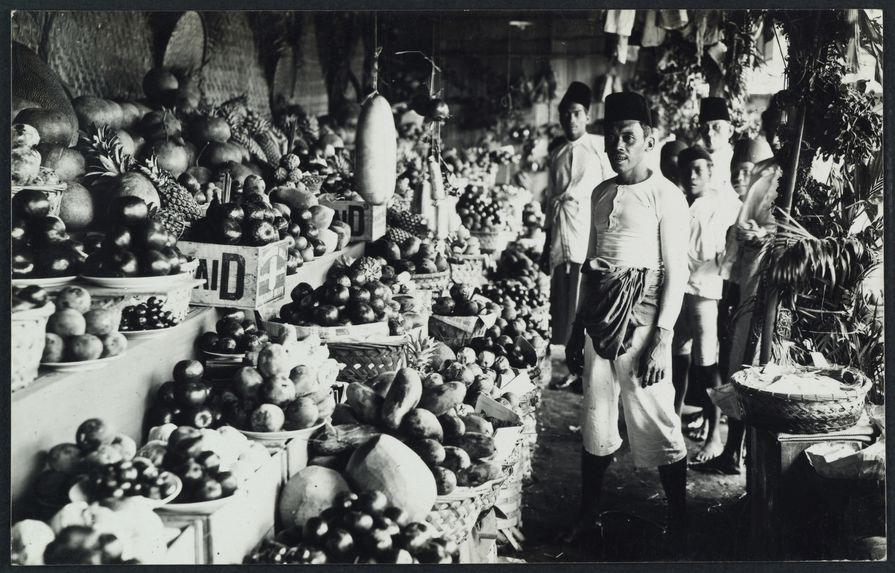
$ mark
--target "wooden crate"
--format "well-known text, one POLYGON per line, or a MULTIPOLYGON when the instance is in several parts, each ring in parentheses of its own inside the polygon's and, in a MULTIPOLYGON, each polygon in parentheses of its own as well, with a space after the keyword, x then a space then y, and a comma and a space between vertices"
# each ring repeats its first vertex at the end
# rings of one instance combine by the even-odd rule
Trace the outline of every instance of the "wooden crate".
POLYGON ((199 565, 204 564, 204 555, 202 551, 203 538, 199 527, 194 524, 190 524, 182 528, 179 535, 169 543, 163 561, 158 564, 169 565, 199 565))
POLYGON ((209 564, 241 564, 260 540, 273 532, 278 494, 282 483, 284 458, 283 452, 276 452, 256 473, 251 479, 242 495, 238 495, 211 514, 194 514, 174 513, 163 506, 156 511, 168 527, 195 527, 201 540, 198 544, 201 562, 209 564))
POLYGON ((386 213, 387 207, 383 205, 372 205, 363 201, 334 201, 320 203, 336 210, 336 217, 350 226, 351 230, 351 240, 354 242, 358 241, 371 242, 385 235, 386 229, 386 213))
POLYGON ((284 298, 286 294, 286 263, 288 252, 288 240, 281 241, 260 247, 224 245, 186 241, 178 241, 178 248, 186 255, 198 259, 198 265, 195 276, 206 281, 204 285, 193 291, 191 301, 193 305, 253 309, 284 298))

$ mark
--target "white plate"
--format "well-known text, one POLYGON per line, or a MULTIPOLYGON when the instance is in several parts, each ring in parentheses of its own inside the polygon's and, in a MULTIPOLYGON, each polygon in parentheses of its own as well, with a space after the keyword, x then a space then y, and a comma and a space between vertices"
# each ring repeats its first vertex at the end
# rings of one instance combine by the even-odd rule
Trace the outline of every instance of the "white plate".
POLYGON ((239 489, 231 495, 214 500, 200 502, 186 503, 168 503, 159 508, 165 513, 186 514, 211 514, 235 497, 241 494, 243 490, 239 489))
POLYGON ((219 360, 229 360, 235 362, 242 362, 246 355, 246 353, 242 353, 228 354, 213 352, 202 350, 202 353, 209 357, 219 360))
POLYGON ((122 355, 117 356, 85 361, 75 362, 42 362, 41 366, 46 367, 61 372, 78 372, 96 370, 103 368, 110 363, 119 359, 122 355))
POLYGON ((175 275, 140 277, 97 277, 81 276, 84 280, 102 287, 126 289, 156 289, 163 290, 176 285, 181 282, 193 277, 192 273, 179 273, 175 275))
POLYGON ((18 287, 22 287, 35 285, 43 287, 52 287, 66 285, 74 281, 79 277, 75 276, 68 276, 64 277, 38 278, 24 278, 12 279, 12 286, 18 287))
MULTIPOLYGON (((165 476, 166 480, 174 483, 176 487, 173 493, 167 497, 162 499, 153 499, 143 496, 133 496, 125 499, 138 499, 143 501, 152 508, 160 507, 167 504, 178 496, 183 488, 183 482, 178 476, 170 472, 164 471, 159 476, 165 476)), ((95 501, 88 495, 83 486, 87 478, 84 478, 73 485, 69 491, 69 497, 72 502, 84 501, 89 503, 95 501)))
POLYGON ((239 429, 240 432, 251 440, 261 442, 284 441, 300 437, 309 437, 317 430, 330 420, 329 418, 311 427, 297 430, 273 432, 258 432, 239 429))
POLYGON ((128 339, 135 338, 150 338, 164 334, 177 328, 182 324, 178 324, 174 326, 157 329, 141 330, 120 330, 119 332, 125 335, 128 339))

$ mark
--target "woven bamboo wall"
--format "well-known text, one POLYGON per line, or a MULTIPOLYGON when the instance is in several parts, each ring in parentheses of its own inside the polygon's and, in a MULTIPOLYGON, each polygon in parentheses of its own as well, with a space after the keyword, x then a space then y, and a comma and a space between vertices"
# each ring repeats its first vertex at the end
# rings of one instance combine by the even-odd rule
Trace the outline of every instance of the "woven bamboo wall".
POLYGON ((203 70, 203 86, 206 97, 214 101, 221 102, 238 95, 246 94, 249 106, 266 116, 270 114, 269 90, 263 66, 260 60, 258 46, 247 15, 242 12, 207 12, 203 14, 208 38, 208 62, 203 70))

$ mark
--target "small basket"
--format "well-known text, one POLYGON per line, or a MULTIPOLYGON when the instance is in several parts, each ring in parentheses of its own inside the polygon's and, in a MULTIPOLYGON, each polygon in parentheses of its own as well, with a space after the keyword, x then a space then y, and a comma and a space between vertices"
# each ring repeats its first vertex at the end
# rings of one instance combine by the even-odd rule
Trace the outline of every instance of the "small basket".
POLYGON ((443 343, 454 350, 461 348, 467 345, 472 339, 483 336, 489 324, 494 324, 494 322, 477 321, 475 328, 471 330, 466 330, 457 327, 441 319, 440 315, 431 314, 429 317, 428 325, 430 336, 443 343))
POLYGON ((479 240, 481 251, 488 253, 499 253, 503 252, 512 239, 512 232, 505 230, 489 232, 483 231, 470 232, 471 236, 475 237, 479 240))
POLYGON ((11 390, 15 391, 26 387, 37 378, 38 371, 44 349, 46 337, 46 326, 49 318, 55 311, 55 305, 49 302, 41 307, 12 313, 10 338, 11 342, 11 390))
POLYGON ((63 195, 67 188, 67 184, 56 184, 52 185, 36 185, 12 186, 11 190, 12 196, 18 192, 24 190, 35 190, 43 192, 47 196, 50 206, 48 215, 58 217, 61 210, 61 203, 63 195))
POLYGON ((803 368, 816 374, 830 376, 852 385, 851 389, 841 394, 789 394, 766 389, 750 384, 746 374, 750 369, 740 371, 731 378, 744 412, 746 420, 749 424, 776 432, 796 434, 819 434, 843 430, 855 426, 864 410, 865 398, 873 383, 862 372, 846 367, 827 368, 803 368))
POLYGON ((412 274, 411 279, 418 289, 440 292, 449 287, 451 278, 449 270, 440 272, 423 274, 423 273, 412 274))
POLYGON ((489 257, 486 255, 453 255, 449 258, 450 268, 450 277, 453 282, 468 284, 475 286, 480 286, 485 283, 484 271, 489 257))
POLYGON ((363 383, 383 373, 397 370, 405 365, 410 347, 410 340, 422 336, 422 326, 402 336, 391 336, 360 341, 351 341, 335 339, 327 341, 331 358, 345 365, 338 375, 338 380, 346 383, 357 382, 363 383))
POLYGON ((438 497, 431 511, 427 514, 426 519, 435 531, 436 535, 460 544, 470 535, 477 523, 482 512, 487 510, 495 505, 501 487, 506 478, 502 477, 475 488, 471 488, 438 497))

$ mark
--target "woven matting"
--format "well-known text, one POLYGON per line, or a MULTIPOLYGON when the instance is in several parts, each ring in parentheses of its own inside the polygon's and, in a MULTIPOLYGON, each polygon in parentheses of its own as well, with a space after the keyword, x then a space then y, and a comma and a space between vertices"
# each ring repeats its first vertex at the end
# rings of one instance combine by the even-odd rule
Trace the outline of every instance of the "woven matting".
POLYGON ((36 12, 28 11, 16 11, 12 13, 11 22, 11 39, 24 45, 36 53, 37 53, 40 39, 42 15, 36 12))
POLYGON ((205 60, 206 38, 204 23, 200 15, 193 11, 187 11, 179 18, 165 48, 163 60, 163 66, 171 68, 189 71, 198 71, 202 66, 205 60))
POLYGON ((36 378, 44 349, 45 339, 45 329, 48 320, 55 310, 55 305, 48 303, 43 307, 15 313, 12 312, 10 338, 12 342, 11 353, 11 387, 12 391, 26 387, 36 378))
POLYGON ((237 96, 246 95, 248 107, 265 117, 270 117, 269 88, 259 56, 257 44, 246 12, 203 12, 207 42, 207 63, 203 69, 203 81, 204 95, 211 101, 221 103, 237 96))
POLYGON ((92 95, 108 98, 143 98, 142 82, 144 75, 153 65, 153 36, 147 13, 139 12, 61 12, 56 14, 49 40, 48 61, 75 98, 80 95, 92 95))

